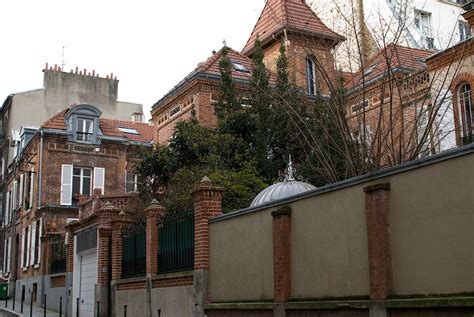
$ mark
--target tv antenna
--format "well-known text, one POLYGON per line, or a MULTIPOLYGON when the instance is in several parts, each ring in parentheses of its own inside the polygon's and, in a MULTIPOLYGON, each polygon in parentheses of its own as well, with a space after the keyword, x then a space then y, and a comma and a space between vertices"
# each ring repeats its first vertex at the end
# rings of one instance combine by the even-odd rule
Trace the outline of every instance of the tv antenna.
POLYGON ((65 53, 65 48, 66 50, 67 46, 62 46, 62 69, 64 72, 65 68, 65 61, 64 57, 65 53))

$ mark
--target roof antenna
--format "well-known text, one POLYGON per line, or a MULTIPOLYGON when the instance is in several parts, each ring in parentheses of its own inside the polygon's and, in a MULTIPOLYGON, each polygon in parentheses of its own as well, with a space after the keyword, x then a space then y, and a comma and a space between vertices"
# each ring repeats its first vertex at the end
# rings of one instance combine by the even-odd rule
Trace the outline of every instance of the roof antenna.
POLYGON ((64 72, 65 68, 65 61, 64 57, 65 53, 65 48, 67 48, 67 46, 63 46, 62 49, 62 69, 64 72))

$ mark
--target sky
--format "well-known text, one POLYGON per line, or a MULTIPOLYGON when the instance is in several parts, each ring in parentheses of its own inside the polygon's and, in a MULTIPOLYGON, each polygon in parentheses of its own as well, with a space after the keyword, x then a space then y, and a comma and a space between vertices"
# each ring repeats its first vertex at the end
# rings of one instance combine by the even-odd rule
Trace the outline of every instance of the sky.
POLYGON ((243 48, 264 6, 264 0, 201 0, 197 1, 123 0, 17 0, 13 1, 0 1, 0 41, 0 106, 9 94, 43 87, 43 69, 46 62, 51 66, 65 64, 65 71, 76 68, 94 70, 102 76, 112 73, 119 79, 119 100, 142 103, 148 119, 151 106, 196 67, 198 63, 204 61, 216 50, 221 49, 224 38, 229 46, 239 51, 243 48))

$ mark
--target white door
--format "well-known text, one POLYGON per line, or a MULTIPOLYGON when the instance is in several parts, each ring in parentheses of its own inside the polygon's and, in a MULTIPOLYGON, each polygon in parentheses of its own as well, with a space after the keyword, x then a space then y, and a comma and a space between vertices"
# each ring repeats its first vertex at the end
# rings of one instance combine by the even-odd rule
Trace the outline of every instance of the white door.
POLYGON ((81 256, 80 288, 79 292, 80 304, 80 317, 94 317, 95 288, 95 284, 97 283, 97 271, 98 267, 97 258, 97 253, 93 253, 81 256))

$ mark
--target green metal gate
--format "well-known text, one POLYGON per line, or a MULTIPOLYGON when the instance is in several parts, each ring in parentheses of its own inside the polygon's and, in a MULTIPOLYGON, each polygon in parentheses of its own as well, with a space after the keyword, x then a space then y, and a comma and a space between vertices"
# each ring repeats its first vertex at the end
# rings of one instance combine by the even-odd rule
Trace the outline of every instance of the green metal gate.
POLYGON ((124 233, 122 239, 122 278, 136 277, 146 275, 146 233, 145 228, 141 228, 134 232, 128 233, 124 233))
POLYGON ((159 221, 158 226, 159 251, 158 254, 158 269, 159 273, 181 271, 193 269, 194 265, 194 219, 192 211, 173 214, 169 214, 159 221))

